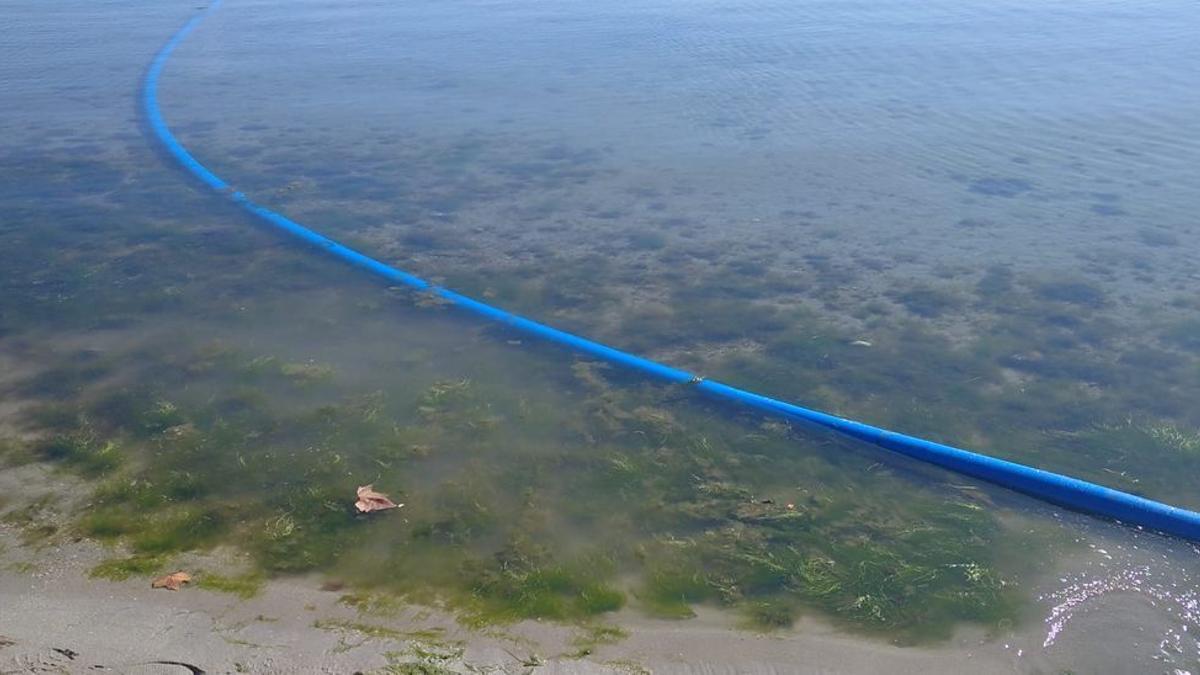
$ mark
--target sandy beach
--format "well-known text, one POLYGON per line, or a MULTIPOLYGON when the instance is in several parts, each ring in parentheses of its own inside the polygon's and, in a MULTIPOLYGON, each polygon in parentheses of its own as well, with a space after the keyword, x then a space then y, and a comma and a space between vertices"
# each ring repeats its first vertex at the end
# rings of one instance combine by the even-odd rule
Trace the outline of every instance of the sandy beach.
MULTIPOLYGON (((714 609, 700 608, 698 617, 684 621, 649 620, 627 609, 601 627, 556 625, 536 621, 472 631, 436 609, 387 605, 385 610, 357 609, 344 603, 345 589, 325 590, 319 577, 299 577, 270 581, 251 599, 189 587, 176 592, 151 589, 149 577, 116 582, 88 577, 90 568, 113 554, 97 543, 58 535, 33 546, 22 541, 22 529, 8 523, 0 525, 0 673, 395 673, 876 673, 921 674, 961 672, 967 664, 977 674, 1021 671, 1015 656, 977 634, 960 636, 951 643, 930 648, 899 647, 842 633, 807 618, 785 633, 762 634, 736 629, 729 617, 714 609), (625 634, 608 632, 615 624, 625 634)), ((34 465, 0 471, 0 486, 10 505, 46 494, 71 495, 78 480, 47 467, 34 465)), ((179 569, 210 569, 236 563, 236 553, 221 551, 181 556, 176 562, 179 569)), ((59 513, 84 506, 67 502, 59 513)))
POLYGON ((580 629, 527 623, 481 632, 466 630, 438 612, 413 607, 390 617, 364 616, 338 602, 339 594, 320 591, 317 584, 300 579, 270 583, 260 596, 247 601, 193 588, 175 592, 151 590, 146 579, 118 583, 87 579, 85 570, 95 553, 86 543, 39 552, 49 563, 25 574, 11 571, 10 563, 0 577, 0 672, 255 673, 449 672, 558 673, 644 672, 667 673, 959 673, 966 663, 979 673, 1014 672, 992 649, 973 653, 967 644, 937 651, 872 644, 805 624, 788 636, 766 636, 728 630, 713 616, 680 623, 653 622, 630 625, 628 637, 615 644, 597 646, 591 655, 577 656, 580 629))

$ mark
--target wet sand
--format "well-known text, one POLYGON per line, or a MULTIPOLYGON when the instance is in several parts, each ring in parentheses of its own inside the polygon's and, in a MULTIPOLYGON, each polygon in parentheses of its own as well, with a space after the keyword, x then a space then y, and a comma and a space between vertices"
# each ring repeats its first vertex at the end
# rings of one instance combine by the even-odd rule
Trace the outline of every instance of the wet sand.
POLYGON ((87 569, 104 554, 97 546, 81 541, 32 552, 18 548, 15 533, 8 527, 0 535, 6 550, 0 585, 0 673, 64 672, 185 673, 233 673, 469 672, 546 673, 652 672, 657 673, 957 673, 967 669, 977 673, 1015 672, 1015 662, 994 645, 966 636, 938 649, 902 648, 842 635, 814 622, 802 622, 791 634, 763 635, 730 629, 715 611, 682 623, 633 619, 625 625, 629 636, 613 644, 593 646, 591 655, 580 655, 579 629, 528 622, 480 632, 458 626, 450 616, 423 608, 405 608, 390 616, 365 616, 338 602, 341 593, 322 591, 316 580, 300 578, 269 583, 258 597, 248 600, 190 587, 178 592, 152 590, 144 578, 119 583, 87 578, 87 569), (14 559, 29 556, 38 561, 33 571, 15 571, 14 559))
MULTIPOLYGON (((19 526, 0 519, 0 673, 351 673, 355 672, 408 673, 879 673, 916 674, 1022 672, 1018 658, 995 639, 989 640, 977 630, 962 631, 952 642, 924 647, 897 647, 878 640, 844 634, 824 623, 804 618, 790 631, 764 634, 738 629, 727 612, 701 607, 696 618, 684 621, 649 620, 630 609, 614 614, 605 627, 619 626, 627 635, 606 639, 591 626, 528 622, 472 630, 448 613, 427 607, 386 604, 380 609, 347 606, 342 589, 309 575, 266 582, 259 593, 250 599, 188 586, 177 592, 152 589, 146 576, 117 582, 89 577, 89 571, 116 551, 63 532, 30 544, 19 526)), ((49 519, 65 526, 77 511, 87 508, 85 483, 51 467, 36 464, 0 470, 1 514, 11 513, 15 507, 52 496, 49 519)), ((233 550, 220 550, 177 556, 172 569, 224 571, 244 563, 233 550)))
MULTIPOLYGON (((463 624, 451 613, 357 593, 316 575, 285 577, 268 582, 250 599, 189 585, 179 592, 151 589, 149 575, 118 582, 89 577, 91 570, 120 551, 71 535, 69 523, 88 505, 81 480, 49 466, 32 464, 0 472, 0 673, 187 673, 483 673, 907 673, 929 675, 944 673, 1148 672, 1189 673, 1200 653, 1189 637, 1197 620, 1196 585, 1187 572, 1198 551, 1177 541, 1072 514, 1054 516, 1086 544, 1026 591, 1040 596, 1025 621, 987 635, 979 628, 964 627, 951 640, 913 647, 844 631, 805 615, 791 629, 762 634, 739 628, 733 613, 698 605, 696 618, 672 621, 646 618, 635 608, 605 615, 603 622, 568 625, 533 621, 474 629, 463 624), (28 531, 6 516, 46 497, 54 498, 35 523, 60 526, 52 536, 27 538, 28 531)), ((206 572, 231 573, 249 563, 231 548, 175 556, 170 568, 195 572, 200 584, 206 572)))

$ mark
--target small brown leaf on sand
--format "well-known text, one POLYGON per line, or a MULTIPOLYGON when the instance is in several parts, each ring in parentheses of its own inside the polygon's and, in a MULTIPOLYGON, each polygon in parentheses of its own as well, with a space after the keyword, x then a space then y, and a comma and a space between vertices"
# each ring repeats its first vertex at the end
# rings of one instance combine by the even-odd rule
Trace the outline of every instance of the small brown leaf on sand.
POLYGON ((180 589, 182 585, 190 582, 192 578, 190 574, 182 571, 179 571, 153 580, 152 584, 152 588, 164 588, 168 590, 176 591, 180 589))
POLYGON ((366 485, 357 487, 357 499, 355 506, 359 513, 369 513, 375 511, 397 508, 404 505, 394 503, 384 494, 377 492, 373 489, 373 485, 366 485))

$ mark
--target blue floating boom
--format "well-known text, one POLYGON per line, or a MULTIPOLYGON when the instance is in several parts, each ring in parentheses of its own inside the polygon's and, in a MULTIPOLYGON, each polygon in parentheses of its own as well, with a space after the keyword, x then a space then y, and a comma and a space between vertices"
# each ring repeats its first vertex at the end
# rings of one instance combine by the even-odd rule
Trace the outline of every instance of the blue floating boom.
POLYGON ((1102 516, 1200 542, 1200 513, 1172 506, 1082 480, 867 425, 722 384, 525 318, 434 284, 365 255, 250 200, 204 166, 178 140, 167 126, 158 104, 158 83, 171 54, 204 18, 218 8, 222 0, 216 0, 176 32, 155 56, 143 78, 142 111, 157 142, 191 175, 264 222, 358 268, 396 284, 437 295, 457 307, 538 338, 669 383, 689 385, 712 398, 735 403, 766 413, 827 428, 876 446, 1082 512, 1102 516))

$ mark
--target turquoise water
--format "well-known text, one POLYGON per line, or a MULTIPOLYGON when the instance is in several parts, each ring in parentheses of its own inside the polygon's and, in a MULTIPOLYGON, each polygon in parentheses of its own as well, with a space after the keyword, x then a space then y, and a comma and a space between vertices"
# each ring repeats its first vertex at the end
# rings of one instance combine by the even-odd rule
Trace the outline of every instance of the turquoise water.
MULTIPOLYGON (((173 57, 160 90, 166 120, 203 163, 258 201, 405 269, 541 320, 748 388, 892 428, 1036 464, 1191 508, 1200 508, 1191 486, 1200 461, 1200 267, 1197 263, 1200 140, 1199 12, 1189 3, 605 3, 281 3, 229 1, 173 57)), ((12 104, 0 111, 0 351, 11 365, 3 397, 19 406, 13 424, 60 440, 22 452, 62 461, 100 480, 100 512, 77 525, 89 536, 123 539, 143 558, 233 540, 270 574, 312 570, 423 599, 449 596, 474 620, 593 617, 618 607, 682 618, 693 604, 719 604, 758 626, 784 626, 809 611, 874 639, 937 640, 965 622, 983 622, 998 643, 1021 644, 1028 667, 1089 669, 1089 663, 1195 667, 1192 548, 1066 514, 981 484, 646 385, 377 285, 276 238, 198 189, 159 155, 141 132, 135 102, 142 68, 193 6, 39 4, 5 3, 0 80, 12 104), (403 496, 410 524, 399 530, 319 507, 372 480, 403 496), (152 531, 127 523, 130 512, 160 507, 172 525, 152 531)))

